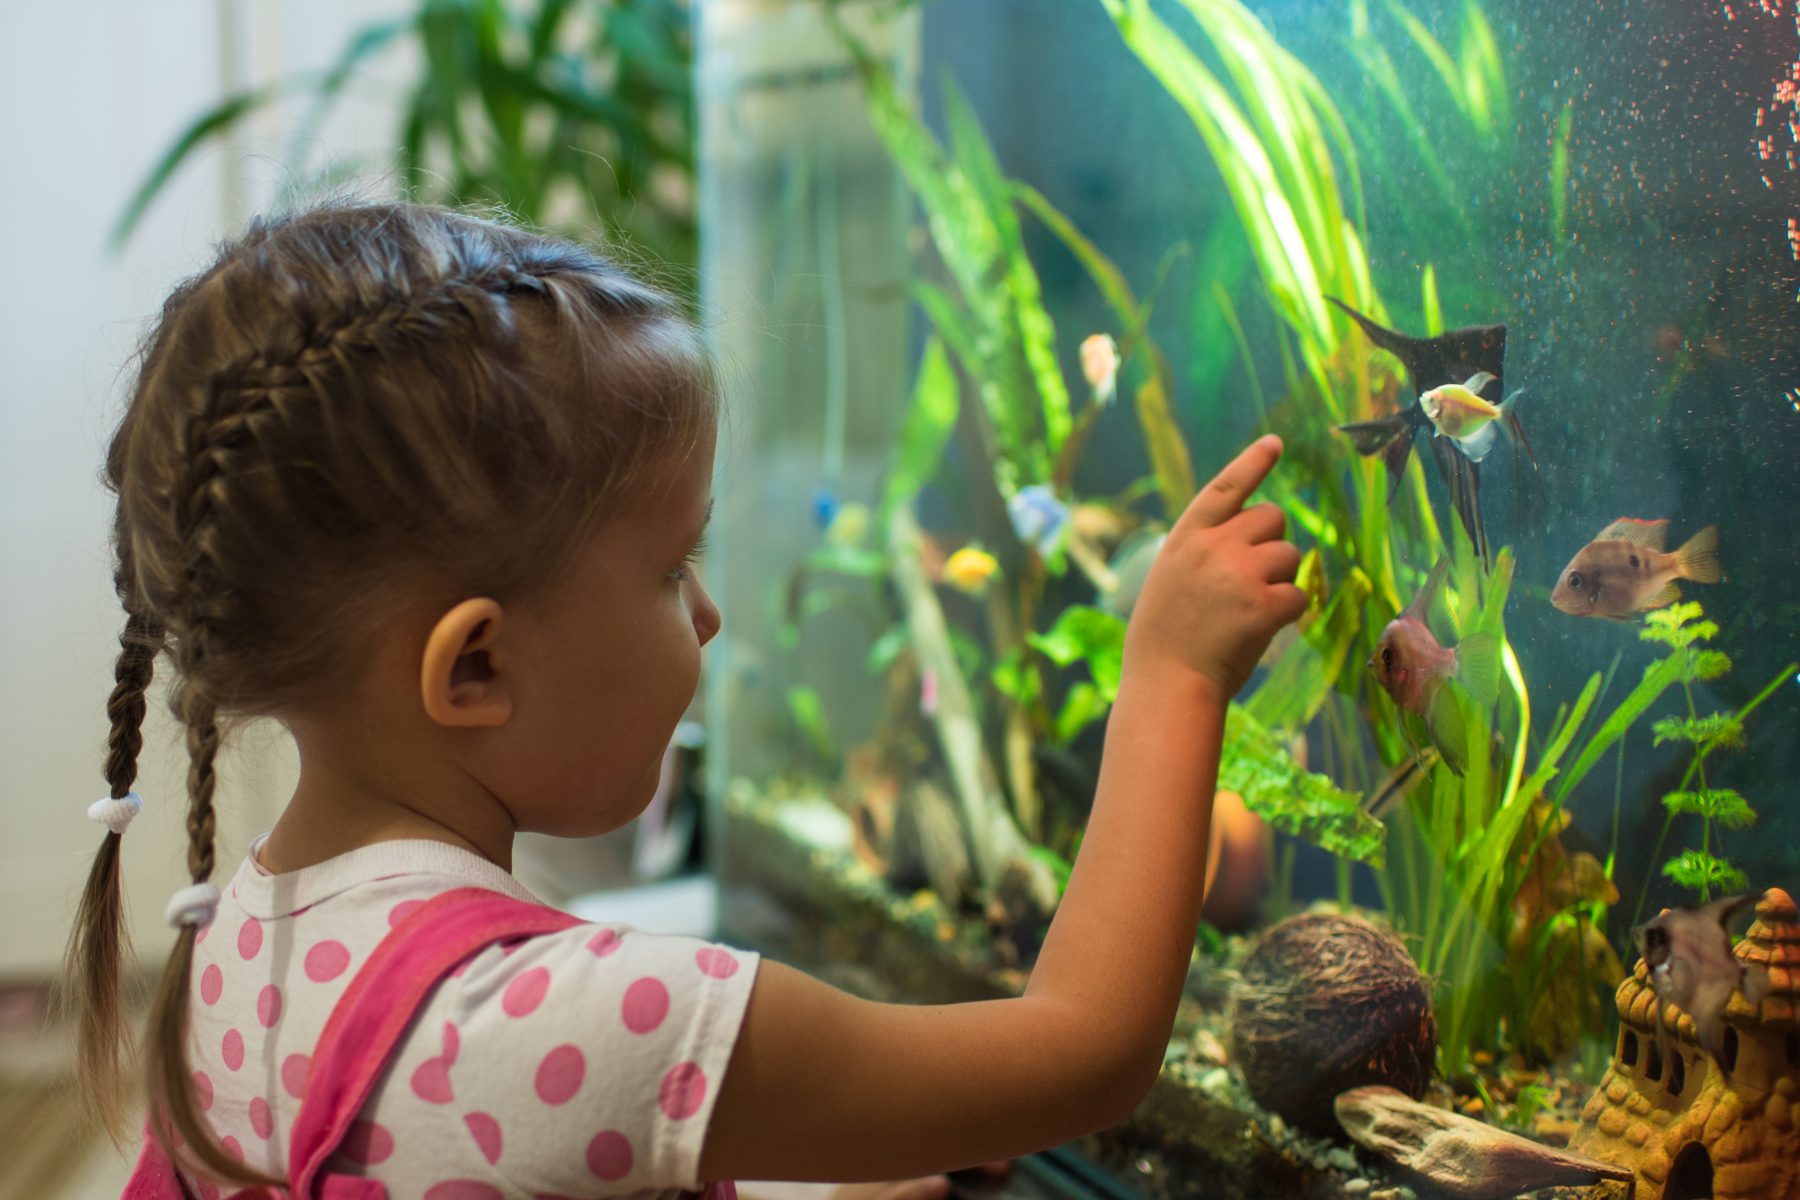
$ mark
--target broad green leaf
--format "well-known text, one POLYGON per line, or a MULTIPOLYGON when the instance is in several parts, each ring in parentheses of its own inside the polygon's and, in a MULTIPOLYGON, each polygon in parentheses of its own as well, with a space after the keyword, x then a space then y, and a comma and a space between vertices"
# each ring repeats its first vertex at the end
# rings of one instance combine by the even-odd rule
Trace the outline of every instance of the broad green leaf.
POLYGON ((1296 764, 1279 739, 1234 702, 1229 708, 1217 787, 1242 795, 1247 807, 1277 828, 1340 856, 1365 862, 1378 869, 1384 864, 1386 827, 1362 810, 1360 796, 1338 789, 1327 777, 1304 770, 1296 764))
POLYGON ((879 674, 888 669, 910 642, 905 622, 896 622, 871 647, 865 659, 866 670, 871 674, 879 674))
POLYGON ((816 690, 808 686, 800 685, 789 688, 787 699, 790 715, 812 744, 815 751, 821 759, 829 759, 833 753, 833 744, 829 726, 822 701, 816 690))
POLYGON ((1126 622, 1115 614, 1086 605, 1072 605, 1062 610, 1050 631, 1028 635, 1030 644, 1060 666, 1067 666, 1079 660, 1086 661, 1101 696, 1109 705, 1116 696, 1122 672, 1122 660, 1126 622))
POLYGON ((1089 725, 1102 717, 1109 711, 1112 702, 1092 683, 1082 681, 1071 686, 1065 696, 1064 703, 1056 719, 1055 737, 1058 744, 1066 746, 1089 725))
POLYGON ((946 354, 942 338, 935 335, 928 339, 918 376, 888 474, 877 528, 886 529, 886 514, 893 504, 909 502, 937 474, 945 446, 955 427, 959 405, 958 380, 946 354))
POLYGON ((999 693, 1026 707, 1035 704, 1042 692, 1041 677, 1035 667, 1026 667, 1022 648, 1014 647, 1006 652, 995 665, 990 675, 991 680, 999 693))

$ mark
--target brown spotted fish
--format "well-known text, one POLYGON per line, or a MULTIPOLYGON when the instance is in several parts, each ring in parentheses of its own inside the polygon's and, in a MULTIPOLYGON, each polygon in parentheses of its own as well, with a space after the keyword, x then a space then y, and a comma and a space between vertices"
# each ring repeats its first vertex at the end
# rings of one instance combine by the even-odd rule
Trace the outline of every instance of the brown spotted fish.
MULTIPOLYGON (((1705 905, 1666 910, 1649 922, 1633 930, 1633 939, 1649 970, 1652 988, 1663 1003, 1672 1003, 1692 1016, 1701 1045, 1718 1060, 1724 1057, 1722 1014, 1735 990, 1742 988, 1747 1003, 1759 1006, 1771 983, 1765 967, 1753 964, 1748 967, 1734 955, 1728 924, 1737 913, 1759 902, 1760 894, 1722 898, 1705 905)), ((1659 1031, 1664 1027, 1659 1012, 1657 1024, 1659 1031)))
POLYGON ((1673 553, 1663 552, 1668 522, 1620 518, 1607 527, 1568 562, 1550 597, 1555 608, 1574 616, 1630 620, 1629 614, 1668 605, 1681 597, 1675 581, 1683 578, 1706 584, 1718 583, 1722 572, 1716 553, 1718 538, 1716 526, 1706 527, 1673 553))
POLYGON ((1440 558, 1420 591, 1403 612, 1385 627, 1368 667, 1399 708, 1423 718, 1430 737, 1451 772, 1461 777, 1467 761, 1467 725, 1454 697, 1443 685, 1455 678, 1480 705, 1493 705, 1499 692, 1500 642, 1493 634, 1474 633, 1450 649, 1442 646, 1426 624, 1429 608, 1447 570, 1449 558, 1440 558))

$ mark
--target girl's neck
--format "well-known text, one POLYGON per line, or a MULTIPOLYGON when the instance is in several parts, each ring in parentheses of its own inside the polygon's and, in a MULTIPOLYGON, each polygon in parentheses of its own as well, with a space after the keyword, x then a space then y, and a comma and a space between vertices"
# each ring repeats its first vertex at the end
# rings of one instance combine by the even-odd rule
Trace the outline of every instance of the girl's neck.
POLYGON ((409 748, 385 738, 380 756, 371 753, 364 737, 347 735, 340 721, 327 726, 290 722, 300 748, 301 774, 294 794, 257 856, 265 871, 278 874, 313 866, 360 847, 384 841, 411 839, 434 840, 461 847, 510 871, 514 825, 510 814, 484 787, 440 758, 408 752, 409 748))

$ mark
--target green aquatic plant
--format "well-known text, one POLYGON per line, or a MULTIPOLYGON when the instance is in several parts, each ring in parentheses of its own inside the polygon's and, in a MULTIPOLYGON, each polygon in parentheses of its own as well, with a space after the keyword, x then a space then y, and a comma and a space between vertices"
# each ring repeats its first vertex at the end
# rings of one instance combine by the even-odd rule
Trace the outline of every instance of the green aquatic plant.
POLYGON ((1737 790, 1709 786, 1706 770, 1708 757, 1717 750, 1741 748, 1744 743, 1744 720, 1800 668, 1800 664, 1789 663, 1752 699, 1735 712, 1698 713, 1691 688, 1694 682, 1715 679, 1731 671, 1731 659, 1723 652, 1705 647, 1719 632, 1717 624, 1704 618, 1699 602, 1678 603, 1650 612, 1638 637, 1668 646, 1666 669, 1681 681, 1686 701, 1686 715, 1661 718, 1653 724, 1655 745, 1677 742, 1692 746, 1692 757, 1677 788, 1662 797, 1667 814, 1657 849, 1659 853, 1676 816, 1691 815, 1701 818, 1701 842, 1664 863, 1661 872, 1682 887, 1697 891, 1704 903, 1715 891, 1743 890, 1749 886, 1745 873, 1715 851, 1714 831, 1744 829, 1755 823, 1756 813, 1737 790))

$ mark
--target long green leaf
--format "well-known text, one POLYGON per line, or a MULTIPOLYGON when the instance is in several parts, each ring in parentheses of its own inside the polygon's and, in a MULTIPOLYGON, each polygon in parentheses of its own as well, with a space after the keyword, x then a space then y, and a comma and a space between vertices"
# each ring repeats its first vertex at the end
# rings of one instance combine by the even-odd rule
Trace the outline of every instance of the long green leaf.
POLYGON ((909 502, 935 476, 941 461, 943 450, 955 427, 959 406, 958 383, 940 337, 934 336, 928 340, 920 370, 886 482, 878 527, 883 530, 892 505, 909 502))
POLYGON ((1678 653, 1658 661, 1647 668, 1641 681, 1594 733, 1570 770, 1558 783, 1552 799, 1559 805, 1572 789, 1600 759, 1608 749, 1668 687, 1680 681, 1684 665, 1683 656, 1678 653))

